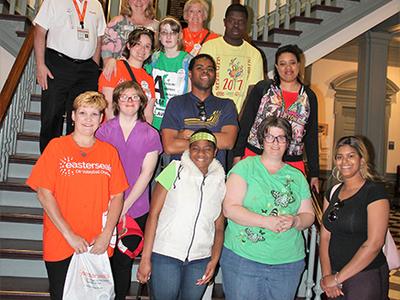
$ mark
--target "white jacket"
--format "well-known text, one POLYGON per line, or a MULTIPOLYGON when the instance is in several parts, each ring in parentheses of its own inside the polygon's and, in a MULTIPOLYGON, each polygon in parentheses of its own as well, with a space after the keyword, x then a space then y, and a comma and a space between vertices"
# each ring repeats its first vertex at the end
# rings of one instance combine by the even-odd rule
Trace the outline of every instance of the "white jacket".
POLYGON ((187 149, 182 156, 181 161, 173 161, 176 165, 176 176, 172 187, 168 192, 162 209, 160 213, 153 248, 153 252, 172 257, 183 261, 187 260, 190 261, 210 257, 215 235, 215 221, 220 214, 222 202, 226 192, 225 181, 225 173, 223 167, 215 158, 211 163, 205 176, 203 174, 191 160, 187 149))

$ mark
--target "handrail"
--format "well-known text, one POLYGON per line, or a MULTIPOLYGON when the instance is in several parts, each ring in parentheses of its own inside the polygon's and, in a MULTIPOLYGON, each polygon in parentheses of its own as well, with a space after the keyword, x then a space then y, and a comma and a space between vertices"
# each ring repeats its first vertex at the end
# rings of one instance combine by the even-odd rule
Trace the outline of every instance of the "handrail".
POLYGON ((3 123, 5 116, 13 98, 15 92, 19 83, 24 70, 31 55, 33 49, 34 31, 34 26, 32 26, 16 58, 12 68, 6 81, 0 94, 0 125, 3 123))

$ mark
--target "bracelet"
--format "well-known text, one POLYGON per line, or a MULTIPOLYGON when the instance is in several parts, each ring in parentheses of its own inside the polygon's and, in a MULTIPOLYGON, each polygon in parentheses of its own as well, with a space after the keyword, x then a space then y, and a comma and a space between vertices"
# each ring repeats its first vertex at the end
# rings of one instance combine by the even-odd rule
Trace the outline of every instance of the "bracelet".
POLYGON ((343 285, 340 283, 339 284, 338 277, 339 272, 336 272, 334 276, 334 279, 336 283, 336 285, 340 287, 341 286, 343 285))

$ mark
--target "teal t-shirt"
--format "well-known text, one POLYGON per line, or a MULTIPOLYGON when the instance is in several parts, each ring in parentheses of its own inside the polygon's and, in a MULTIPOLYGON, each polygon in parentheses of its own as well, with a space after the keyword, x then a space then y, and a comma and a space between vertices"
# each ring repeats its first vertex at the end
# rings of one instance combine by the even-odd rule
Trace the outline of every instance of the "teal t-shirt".
MULTIPOLYGON (((235 165, 229 173, 228 176, 233 173, 239 175, 247 184, 247 191, 243 203, 243 207, 258 214, 267 216, 272 215, 296 215, 302 201, 310 198, 310 193, 309 186, 303 174, 298 170, 286 164, 280 170, 274 174, 269 174, 261 161, 261 156, 255 156, 246 158, 235 165)), ((294 262, 304 258, 304 241, 301 232, 294 228, 282 233, 276 233, 260 227, 242 226, 229 219, 225 234, 225 238, 224 245, 238 255, 251 260, 266 264, 280 264, 294 262)))
POLYGON ((152 75, 155 83, 156 100, 153 115, 153 120, 152 125, 159 130, 161 125, 162 118, 163 118, 168 101, 175 96, 182 95, 188 92, 188 66, 191 59, 191 55, 183 51, 179 52, 178 56, 171 58, 166 57, 165 52, 157 51, 152 56, 152 62, 144 67, 148 73, 152 75))

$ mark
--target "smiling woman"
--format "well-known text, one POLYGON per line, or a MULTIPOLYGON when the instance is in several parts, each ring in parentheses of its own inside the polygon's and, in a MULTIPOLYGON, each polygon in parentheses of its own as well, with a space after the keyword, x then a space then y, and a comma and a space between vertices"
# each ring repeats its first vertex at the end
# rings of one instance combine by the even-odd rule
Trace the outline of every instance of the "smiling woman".
POLYGON ((112 242, 113 233, 123 204, 122 193, 128 186, 117 151, 110 145, 96 139, 94 134, 100 123, 107 103, 102 94, 95 92, 85 92, 76 98, 73 105, 73 119, 75 123, 75 128, 72 134, 51 140, 34 167, 26 183, 37 192, 39 200, 44 209, 44 219, 43 254, 50 284, 51 299, 62 299, 63 292, 66 275, 73 253, 82 253, 88 251, 88 245, 93 244, 90 253, 99 254, 106 252, 111 255, 116 242, 112 242))
POLYGON ((184 152, 180 161, 174 160, 164 169, 156 179, 157 183, 153 195, 149 217, 146 226, 144 247, 137 275, 139 282, 147 282, 150 278, 152 298, 157 299, 183 299, 200 300, 207 287, 207 283, 213 278, 214 272, 219 259, 223 241, 224 218, 221 212, 221 205, 225 192, 225 173, 221 165, 215 158, 216 150, 216 138, 208 129, 200 129, 190 136, 190 148, 184 152))

